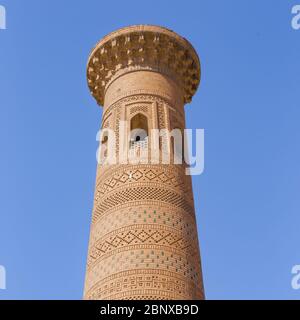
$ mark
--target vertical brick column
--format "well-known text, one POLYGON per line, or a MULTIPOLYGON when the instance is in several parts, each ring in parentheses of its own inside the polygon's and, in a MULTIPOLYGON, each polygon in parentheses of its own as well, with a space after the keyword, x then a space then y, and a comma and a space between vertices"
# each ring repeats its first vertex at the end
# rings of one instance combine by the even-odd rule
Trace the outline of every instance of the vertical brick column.
MULTIPOLYGON (((191 180, 185 173, 185 164, 146 163, 102 165, 98 166, 87 266, 84 299, 155 299, 159 300, 174 299, 204 299, 198 240, 191 180)), ((91 53, 88 64, 87 76, 90 89, 97 102, 104 107, 103 112, 102 127, 114 130, 117 139, 129 134, 130 127, 120 127, 120 121, 126 121, 130 124, 137 116, 146 119, 147 129, 185 129, 184 104, 190 101, 198 86, 200 79, 200 64, 196 52, 187 41, 172 31, 161 27, 141 25, 121 29, 103 38, 91 53)), ((118 157, 122 149, 117 141, 116 152, 118 157)), ((152 141, 149 134, 147 142, 149 149, 152 141)), ((155 146, 161 149, 161 143, 155 146)))

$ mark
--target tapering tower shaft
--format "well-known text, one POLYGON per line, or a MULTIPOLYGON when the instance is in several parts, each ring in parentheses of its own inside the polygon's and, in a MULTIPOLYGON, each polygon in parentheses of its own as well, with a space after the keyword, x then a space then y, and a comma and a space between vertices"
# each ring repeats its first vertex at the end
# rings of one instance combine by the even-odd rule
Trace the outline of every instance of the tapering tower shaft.
MULTIPOLYGON (((116 141, 113 152, 116 156, 116 164, 98 164, 85 286, 84 299, 204 299, 200 258, 191 179, 186 173, 184 164, 174 164, 174 156, 169 164, 161 162, 163 152, 173 151, 174 146, 169 139, 165 145, 160 139, 156 144, 150 132, 154 129, 173 129, 185 129, 184 104, 190 101, 200 81, 200 65, 197 54, 187 41, 168 29, 159 27, 142 25, 121 29, 105 37, 94 49, 88 62, 88 78, 90 90, 99 104, 103 105, 102 129, 111 129, 115 134, 116 141), (141 155, 146 151, 145 161, 120 163, 120 157, 124 150, 131 156, 142 159, 141 155), (149 159, 154 150, 159 150, 160 158, 155 164, 149 159), (120 138, 129 136, 128 141, 120 138), (125 149, 120 142, 127 144, 125 149), (129 124, 123 126, 122 122, 129 124)), ((101 142, 110 153, 109 135, 101 142)), ((102 158, 107 157, 107 153, 102 153, 102 158)))

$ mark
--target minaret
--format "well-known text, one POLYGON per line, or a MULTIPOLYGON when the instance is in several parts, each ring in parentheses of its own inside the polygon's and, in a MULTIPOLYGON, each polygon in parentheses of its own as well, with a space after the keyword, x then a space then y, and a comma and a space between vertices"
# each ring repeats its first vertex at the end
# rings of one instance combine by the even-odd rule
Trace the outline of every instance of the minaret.
POLYGON ((184 105, 191 101, 200 81, 200 64, 198 56, 189 42, 172 31, 162 27, 146 25, 139 25, 123 28, 104 37, 93 50, 88 60, 87 75, 89 88, 99 105, 103 106, 102 129, 111 129, 115 134, 116 142, 112 148, 109 134, 101 138, 102 160, 107 158, 111 148, 118 159, 114 164, 98 164, 86 276, 84 299, 161 300, 190 299, 204 299, 204 294, 191 179, 186 173, 186 164, 164 163, 161 159, 165 151, 171 154, 175 144, 162 136, 156 143, 151 133, 155 129, 165 129, 164 133, 176 128, 182 131, 185 127, 184 105), (134 156, 142 158, 143 151, 150 151, 143 159, 149 159, 149 154, 159 151, 160 157, 158 161, 122 162, 118 161, 124 154, 124 150, 134 156))

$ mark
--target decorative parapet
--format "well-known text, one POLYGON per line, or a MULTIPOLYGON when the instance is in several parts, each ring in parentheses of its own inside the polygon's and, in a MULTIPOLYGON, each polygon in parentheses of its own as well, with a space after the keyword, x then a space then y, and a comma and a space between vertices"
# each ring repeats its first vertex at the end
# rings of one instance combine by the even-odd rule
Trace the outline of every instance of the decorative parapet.
POLYGON ((146 25, 139 25, 124 28, 110 34, 102 39, 91 52, 88 63, 87 70, 88 83, 91 93, 95 98, 99 105, 104 105, 104 98, 106 90, 111 83, 117 78, 126 73, 141 70, 146 70, 158 72, 170 77, 183 89, 183 99, 184 103, 190 102, 200 83, 200 62, 197 54, 192 46, 188 41, 172 31, 162 27, 146 25))

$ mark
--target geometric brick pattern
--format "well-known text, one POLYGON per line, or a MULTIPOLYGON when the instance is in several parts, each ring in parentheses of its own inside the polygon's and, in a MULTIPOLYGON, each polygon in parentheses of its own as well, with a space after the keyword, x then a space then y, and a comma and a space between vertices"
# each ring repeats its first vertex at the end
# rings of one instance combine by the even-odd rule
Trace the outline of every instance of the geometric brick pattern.
POLYGON ((135 272, 129 271, 121 272, 105 279, 100 283, 93 287, 87 297, 89 299, 96 299, 100 296, 105 297, 105 299, 130 300, 167 300, 171 298, 188 299, 190 298, 190 292, 193 292, 193 297, 200 297, 204 294, 199 291, 197 293, 197 288, 193 281, 188 281, 184 278, 178 277, 177 274, 167 271, 158 273, 156 270, 150 270, 147 272, 135 272), (148 293, 151 289, 151 293, 145 294, 146 289, 148 293))
POLYGON ((153 244, 163 246, 173 246, 174 248, 184 250, 189 248, 191 244, 188 238, 185 238, 180 234, 160 228, 157 231, 153 226, 141 225, 135 225, 129 227, 120 229, 115 231, 110 234, 107 234, 105 238, 99 240, 91 247, 90 254, 90 261, 88 261, 88 266, 92 263, 99 260, 102 257, 108 252, 111 252, 119 248, 126 247, 128 251, 131 246, 135 246, 139 244, 146 244, 150 245, 153 244))
POLYGON ((163 188, 147 186, 131 186, 127 188, 116 192, 111 195, 101 199, 101 201, 95 200, 95 207, 93 217, 93 222, 106 211, 125 202, 145 201, 148 200, 156 201, 162 203, 167 203, 176 207, 184 209, 188 214, 193 214, 194 211, 193 206, 184 194, 178 194, 177 192, 163 188))
POLYGON ((165 168, 156 168, 155 166, 139 165, 140 166, 135 166, 123 168, 119 170, 114 169, 113 173, 109 175, 106 180, 102 175, 100 182, 98 178, 98 196, 102 195, 111 190, 116 190, 116 188, 132 182, 151 182, 165 184, 163 185, 177 188, 178 187, 182 189, 186 187, 185 181, 186 177, 181 170, 177 170, 176 166, 165 165, 165 168))

